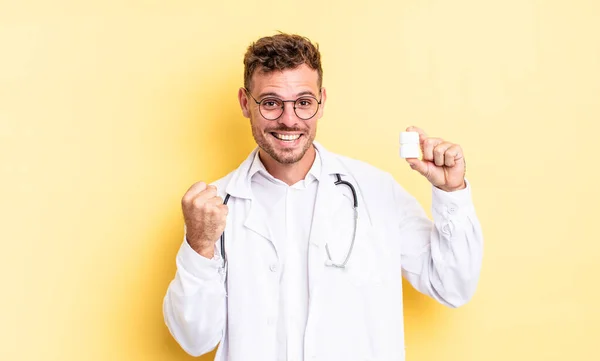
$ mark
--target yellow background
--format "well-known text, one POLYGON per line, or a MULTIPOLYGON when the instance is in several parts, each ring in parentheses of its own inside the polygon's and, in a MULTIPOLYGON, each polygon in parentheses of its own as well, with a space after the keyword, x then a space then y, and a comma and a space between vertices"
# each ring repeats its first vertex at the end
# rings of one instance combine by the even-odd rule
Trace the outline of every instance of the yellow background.
POLYGON ((0 0, 0 288, 0 360, 52 361, 191 360, 168 334, 161 313, 162 298, 175 270, 174 257, 182 239, 181 195, 197 180, 213 181, 237 166, 254 146, 247 120, 241 116, 235 94, 242 81, 242 57, 249 42, 278 30, 306 35, 321 45, 328 104, 316 138, 331 150, 365 160, 390 172, 429 209, 430 186, 398 157, 398 132, 415 123, 428 132, 461 144, 465 150, 474 199, 485 234, 485 256, 480 285, 474 299, 462 308, 450 310, 409 289, 405 297, 407 354, 409 360, 597 360, 600 329, 598 206, 598 167, 600 99, 600 4, 596 1, 479 0, 331 2, 240 1, 0 0))

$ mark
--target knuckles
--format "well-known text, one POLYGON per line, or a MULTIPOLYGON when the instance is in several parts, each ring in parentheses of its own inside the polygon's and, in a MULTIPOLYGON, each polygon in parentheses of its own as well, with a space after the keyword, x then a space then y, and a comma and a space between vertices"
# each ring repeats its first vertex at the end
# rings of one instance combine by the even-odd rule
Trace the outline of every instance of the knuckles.
POLYGON ((201 209, 205 204, 205 202, 198 197, 197 197, 193 199, 191 203, 191 206, 196 209, 201 209))
POLYGON ((204 204, 203 207, 204 212, 211 215, 219 215, 221 212, 219 208, 217 206, 209 204, 204 204))
POLYGON ((212 198, 216 196, 217 194, 217 190, 215 186, 209 186, 204 192, 203 190, 203 194, 207 195, 210 198, 212 198))
POLYGON ((181 203, 183 206, 187 206, 193 203, 194 199, 194 195, 188 192, 182 197, 181 202, 181 203))

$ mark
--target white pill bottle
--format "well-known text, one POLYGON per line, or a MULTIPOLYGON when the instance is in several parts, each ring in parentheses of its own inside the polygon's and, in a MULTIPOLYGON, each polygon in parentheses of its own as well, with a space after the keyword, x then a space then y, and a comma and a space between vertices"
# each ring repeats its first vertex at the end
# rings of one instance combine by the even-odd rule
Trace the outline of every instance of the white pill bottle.
POLYGON ((400 132, 400 157, 405 158, 420 158, 420 149, 419 132, 400 132))

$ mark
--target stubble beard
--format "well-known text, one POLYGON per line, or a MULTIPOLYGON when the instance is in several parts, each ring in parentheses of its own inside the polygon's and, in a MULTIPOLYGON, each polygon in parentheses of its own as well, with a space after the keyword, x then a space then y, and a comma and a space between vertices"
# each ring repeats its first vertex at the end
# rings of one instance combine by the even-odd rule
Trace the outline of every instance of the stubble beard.
POLYGON ((309 132, 304 132, 304 130, 296 128, 283 128, 273 129, 268 132, 264 132, 253 124, 252 125, 252 134, 259 148, 269 155, 272 159, 281 164, 293 164, 301 160, 313 143, 315 136, 309 132), (275 150, 273 146, 266 138, 271 136, 270 132, 276 132, 279 131, 302 131, 302 137, 306 137, 307 139, 299 153, 294 153, 294 150, 289 149, 285 149, 278 152, 275 150))

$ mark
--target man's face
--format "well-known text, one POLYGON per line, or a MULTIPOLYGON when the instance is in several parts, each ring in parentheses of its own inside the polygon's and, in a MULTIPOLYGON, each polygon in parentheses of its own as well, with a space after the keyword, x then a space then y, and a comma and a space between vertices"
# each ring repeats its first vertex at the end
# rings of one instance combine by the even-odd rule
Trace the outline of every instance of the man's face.
POLYGON ((292 164, 301 160, 311 146, 316 135, 317 122, 322 116, 326 98, 325 89, 319 92, 317 71, 304 64, 296 68, 280 71, 276 71, 265 74, 258 69, 252 76, 250 93, 259 102, 266 98, 277 98, 283 100, 294 100, 307 96, 312 96, 322 102, 313 118, 305 120, 298 117, 294 111, 294 103, 285 101, 283 114, 276 120, 266 120, 259 110, 259 105, 241 88, 238 95, 244 116, 250 119, 254 138, 260 149, 279 164, 292 164))

